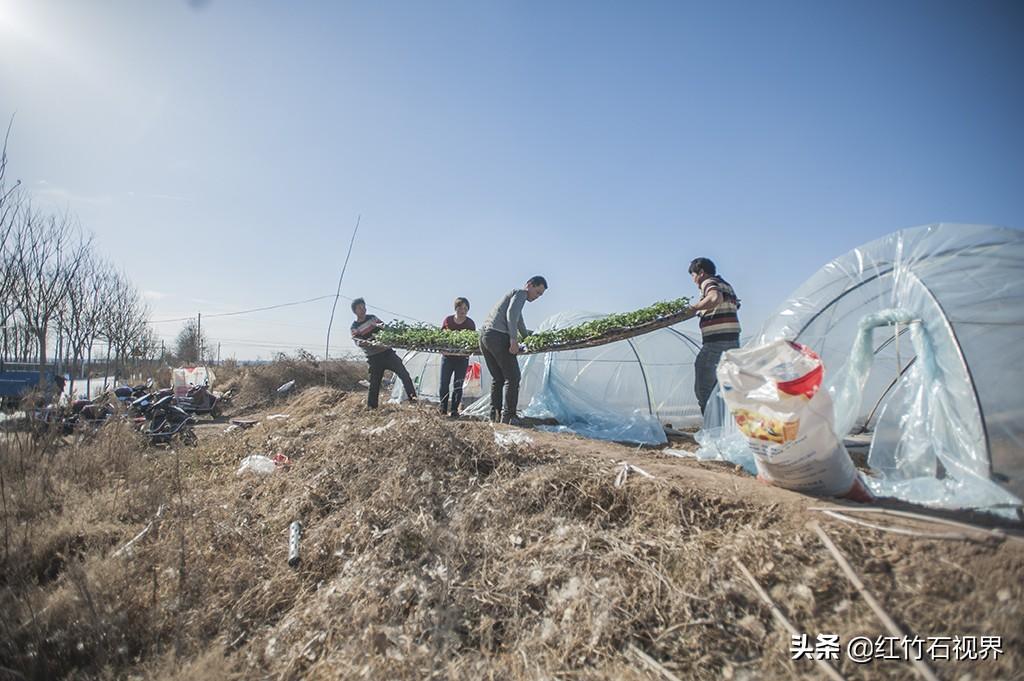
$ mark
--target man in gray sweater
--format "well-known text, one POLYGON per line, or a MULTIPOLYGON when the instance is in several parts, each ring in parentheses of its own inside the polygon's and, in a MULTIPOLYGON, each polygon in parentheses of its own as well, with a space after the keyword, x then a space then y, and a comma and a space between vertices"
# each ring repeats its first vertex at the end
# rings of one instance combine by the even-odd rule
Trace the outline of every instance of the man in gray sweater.
POLYGON ((528 280, 524 288, 512 290, 501 299, 491 311, 480 329, 480 348, 492 379, 490 402, 490 420, 506 423, 517 423, 517 405, 521 375, 517 357, 520 338, 530 335, 522 318, 523 304, 538 299, 547 290, 547 282, 543 276, 534 276, 528 280))

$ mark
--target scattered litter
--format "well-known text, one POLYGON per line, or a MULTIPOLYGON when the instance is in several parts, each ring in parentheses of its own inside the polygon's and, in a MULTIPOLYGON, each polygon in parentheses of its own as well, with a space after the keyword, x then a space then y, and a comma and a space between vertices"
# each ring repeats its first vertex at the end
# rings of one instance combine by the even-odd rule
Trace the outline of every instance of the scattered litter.
POLYGON ((695 458, 695 453, 685 450, 670 448, 661 450, 661 453, 670 456, 680 458, 695 458))
POLYGON ((363 429, 360 431, 362 435, 374 435, 379 434, 389 429, 398 423, 396 419, 391 419, 388 423, 383 426, 376 427, 367 429, 363 429))
POLYGON ((276 466, 286 468, 290 466, 291 462, 288 456, 287 456, 282 453, 278 453, 273 456, 272 460, 276 466))
POLYGON ((296 381, 294 379, 285 383, 277 388, 277 392, 282 394, 287 392, 291 390, 294 386, 296 381))
POLYGON ((139 532, 136 536, 112 554, 114 558, 123 555, 130 558, 133 554, 132 547, 149 533, 162 516, 166 507, 162 503, 158 508, 154 519, 149 522, 143 530, 139 532))
POLYGON ((531 445, 533 442, 532 438, 524 432, 516 431, 502 431, 494 430, 494 440, 499 446, 506 447, 518 445, 531 445))
POLYGON ((300 541, 302 532, 302 524, 299 520, 291 523, 289 531, 289 550, 288 565, 294 567, 298 565, 300 561, 299 552, 300 541))
POLYGON ((615 488, 622 487, 625 483, 631 471, 653 480, 655 477, 637 466, 624 461, 618 463, 621 466, 614 482, 615 488))
POLYGON ((267 415, 267 420, 279 420, 291 418, 289 414, 273 414, 268 416, 267 415))
POLYGON ((230 424, 236 428, 247 429, 252 427, 258 423, 258 420, 254 419, 246 419, 236 418, 230 420, 230 424))
POLYGON ((363 379, 362 379, 357 382, 360 386, 367 388, 369 388, 370 384, 367 380, 363 379))
POLYGON ((276 470, 277 466, 273 460, 263 455, 249 455, 242 460, 239 468, 236 472, 236 475, 242 475, 249 471, 262 475, 273 473, 276 470))

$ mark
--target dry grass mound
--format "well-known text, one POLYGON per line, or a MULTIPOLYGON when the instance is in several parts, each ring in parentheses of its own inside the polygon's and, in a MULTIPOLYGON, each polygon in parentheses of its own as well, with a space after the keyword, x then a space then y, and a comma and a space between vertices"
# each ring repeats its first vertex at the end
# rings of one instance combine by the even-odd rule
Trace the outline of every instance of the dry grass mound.
POLYGON ((234 389, 237 393, 229 410, 233 413, 266 407, 313 386, 325 386, 325 368, 326 372, 326 386, 337 390, 350 391, 362 390, 358 382, 366 378, 367 371, 365 362, 350 360, 330 360, 324 363, 308 353, 301 351, 293 357, 281 354, 271 364, 217 368, 218 382, 217 389, 223 391, 234 389), (279 394, 276 389, 294 379, 295 384, 287 396, 279 394))
MULTIPOLYGON (((638 648, 679 678, 792 678, 815 668, 789 659, 789 637, 742 580, 732 561, 739 557, 806 633, 884 634, 799 516, 734 495, 711 494, 676 482, 634 476, 616 488, 614 465, 532 444, 499 445, 489 424, 445 421, 428 408, 390 406, 367 412, 361 396, 315 387, 274 408, 289 417, 206 438, 196 450, 141 450, 115 428, 88 443, 31 459, 3 458, 5 550, 0 611, 5 612, 0 666, 28 677, 262 678, 473 679, 563 678, 650 679, 653 671, 631 651, 638 648), (265 476, 235 474, 242 456, 286 454, 293 464, 265 476), (304 524, 300 565, 287 566, 288 526, 295 519, 304 524), (117 551, 148 527, 128 551, 117 551)), ((829 531, 871 588, 904 627, 921 635, 1002 635, 1004 655, 995 662, 978 662, 976 679, 1009 676, 1021 661, 1021 552, 1013 547, 918 540, 830 524, 829 531)), ((910 668, 894 661, 863 666, 841 663, 849 679, 907 678, 910 668)), ((965 670, 939 666, 940 675, 950 679, 965 670)))

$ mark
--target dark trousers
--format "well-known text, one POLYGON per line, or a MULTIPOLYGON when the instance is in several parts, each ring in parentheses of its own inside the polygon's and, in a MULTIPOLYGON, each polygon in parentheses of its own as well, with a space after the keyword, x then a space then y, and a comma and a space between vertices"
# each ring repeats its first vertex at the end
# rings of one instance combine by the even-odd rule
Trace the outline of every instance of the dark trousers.
POLYGON ((517 356, 509 352, 510 340, 509 334, 493 331, 486 331, 481 338, 481 349, 486 365, 491 376, 490 415, 493 420, 507 420, 517 415, 517 407, 521 375, 517 356))
POLYGON ((389 350, 371 355, 367 357, 369 368, 369 390, 367 403, 370 408, 378 407, 379 392, 385 371, 390 370, 401 380, 407 396, 411 399, 417 395, 411 377, 398 356, 393 350, 389 350))
POLYGON ((441 365, 440 402, 442 412, 447 414, 449 401, 449 385, 454 377, 454 386, 451 392, 451 408, 450 412, 453 416, 457 416, 462 397, 464 381, 469 364, 469 356, 451 356, 443 355, 441 365))
POLYGON ((695 393, 702 415, 705 413, 708 401, 717 382, 716 370, 721 357, 724 352, 739 347, 739 341, 705 341, 697 355, 694 366, 695 378, 695 393))

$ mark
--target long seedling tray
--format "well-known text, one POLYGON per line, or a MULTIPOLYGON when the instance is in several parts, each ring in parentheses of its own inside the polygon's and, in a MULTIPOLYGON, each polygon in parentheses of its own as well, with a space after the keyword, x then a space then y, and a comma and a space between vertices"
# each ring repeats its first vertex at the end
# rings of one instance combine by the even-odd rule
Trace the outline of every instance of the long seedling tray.
MULTIPOLYGON (((582 349, 604 345, 638 336, 694 318, 696 312, 688 307, 671 314, 629 327, 613 327, 594 337, 579 339, 535 347, 523 347, 519 354, 526 355, 582 349)), ((422 352, 440 353, 459 356, 472 356, 481 354, 479 348, 472 349, 409 343, 393 343, 386 345, 370 341, 355 341, 362 347, 398 348, 422 352)))

